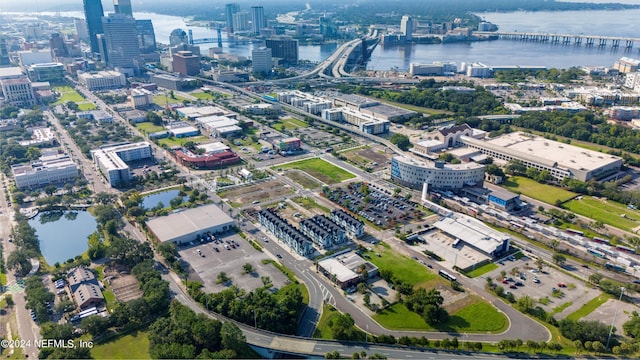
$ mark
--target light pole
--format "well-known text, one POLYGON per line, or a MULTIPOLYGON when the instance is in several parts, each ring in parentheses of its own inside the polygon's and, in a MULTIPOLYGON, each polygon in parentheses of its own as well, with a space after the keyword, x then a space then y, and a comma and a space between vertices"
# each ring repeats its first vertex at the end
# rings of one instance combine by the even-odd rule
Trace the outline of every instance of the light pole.
POLYGON ((255 309, 253 310, 252 310, 254 317, 254 329, 257 329, 257 321, 255 309))
MULTIPOLYGON (((616 319, 619 306, 617 306, 615 311, 614 314, 610 328, 606 345, 606 349, 609 350, 610 338, 611 340, 612 333, 616 319)), ((621 301, 621 299, 625 290, 625 288, 621 286, 620 291, 619 301, 621 301)))

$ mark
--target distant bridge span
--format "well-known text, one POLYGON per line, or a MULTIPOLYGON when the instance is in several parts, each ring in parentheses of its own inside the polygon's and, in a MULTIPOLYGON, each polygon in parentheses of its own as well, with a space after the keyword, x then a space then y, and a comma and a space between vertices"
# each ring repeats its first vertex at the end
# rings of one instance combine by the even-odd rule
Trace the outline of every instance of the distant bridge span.
POLYGON ((593 35, 575 34, 553 33, 527 32, 513 32, 499 31, 495 32, 481 31, 475 31, 473 34, 483 36, 497 36, 503 39, 508 39, 541 42, 546 42, 554 44, 570 44, 601 47, 610 46, 613 48, 623 47, 629 49, 633 47, 636 42, 640 43, 640 38, 593 35))

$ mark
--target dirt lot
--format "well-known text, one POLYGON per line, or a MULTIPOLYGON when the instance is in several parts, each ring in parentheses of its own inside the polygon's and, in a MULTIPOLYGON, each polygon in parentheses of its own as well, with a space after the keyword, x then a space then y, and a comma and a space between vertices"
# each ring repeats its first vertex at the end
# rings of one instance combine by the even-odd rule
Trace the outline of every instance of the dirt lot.
POLYGON ((142 290, 139 289, 139 285, 134 275, 126 275, 118 274, 110 280, 110 286, 116 297, 119 302, 124 302, 142 297, 142 290))
POLYGON ((260 201, 288 194, 292 194, 295 191, 290 186, 275 180, 271 180, 266 182, 261 182, 254 185, 238 187, 230 190, 221 191, 218 195, 224 200, 228 200, 233 206, 239 206, 247 204, 250 204, 255 201, 260 201))
POLYGON ((389 166, 393 154, 389 153, 385 153, 381 147, 367 147, 359 149, 340 153, 344 156, 351 162, 362 168, 368 167, 373 171, 380 171, 389 166))
POLYGON ((190 265, 190 279, 203 282, 205 292, 218 292, 233 285, 248 291, 264 286, 261 277, 269 277, 273 285, 272 289, 276 290, 287 284, 288 278, 271 264, 263 264, 262 259, 271 259, 267 255, 254 249, 249 243, 236 234, 217 237, 223 243, 217 244, 212 242, 190 246, 183 246, 178 249, 183 261, 190 265), (217 284, 217 278, 222 271, 232 280, 225 284, 217 284), (250 263, 256 271, 248 274, 243 274, 243 265, 250 263), (225 249, 226 241, 234 242, 240 245, 235 248, 229 247, 229 251, 225 249), (204 256, 197 254, 199 249, 204 256), (216 246, 219 251, 215 251, 216 246))

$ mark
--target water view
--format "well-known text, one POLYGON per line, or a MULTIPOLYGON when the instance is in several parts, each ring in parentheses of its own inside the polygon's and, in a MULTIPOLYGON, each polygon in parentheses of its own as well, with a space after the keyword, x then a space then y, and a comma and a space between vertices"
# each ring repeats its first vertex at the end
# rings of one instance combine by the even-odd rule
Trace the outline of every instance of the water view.
POLYGON ((48 264, 62 263, 69 259, 82 254, 88 249, 87 237, 97 229, 97 223, 94 218, 89 212, 83 211, 51 211, 41 213, 29 221, 30 226, 34 228, 39 239, 41 252, 48 264))
POLYGON ((156 193, 145 196, 142 203, 142 207, 146 209, 151 209, 157 207, 161 202, 164 207, 168 207, 173 199, 179 196, 180 190, 174 189, 176 190, 169 190, 156 193))

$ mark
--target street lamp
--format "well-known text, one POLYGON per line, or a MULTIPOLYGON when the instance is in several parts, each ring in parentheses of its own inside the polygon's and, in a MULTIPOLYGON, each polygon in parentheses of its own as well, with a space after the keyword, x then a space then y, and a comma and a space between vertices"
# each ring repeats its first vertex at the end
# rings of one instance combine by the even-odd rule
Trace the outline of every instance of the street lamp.
MULTIPOLYGON (((607 341, 606 345, 606 349, 609 350, 610 338, 611 340, 612 333, 616 319, 619 307, 618 305, 614 313, 614 316, 611 323, 607 341)), ((621 301, 621 299, 625 290, 625 288, 621 286, 620 291, 619 301, 621 301)))
POLYGON ((254 317, 254 329, 257 329, 257 321, 255 309, 252 310, 254 317))

